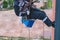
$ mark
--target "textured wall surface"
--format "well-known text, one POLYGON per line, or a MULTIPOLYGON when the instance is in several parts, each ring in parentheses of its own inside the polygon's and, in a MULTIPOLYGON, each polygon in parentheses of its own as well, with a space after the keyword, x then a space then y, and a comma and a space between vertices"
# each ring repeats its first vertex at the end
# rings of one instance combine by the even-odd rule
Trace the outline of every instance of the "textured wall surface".
MULTIPOLYGON (((30 28, 28 28, 24 25, 21 23, 19 23, 19 17, 16 16, 13 10, 8 10, 10 11, 0 11, 0 36, 9 36, 20 37, 18 36, 25 37, 29 37, 29 32, 30 34, 30 37, 35 38, 40 38, 38 37, 43 36, 49 38, 51 37, 52 29, 52 27, 48 27, 41 21, 43 20, 39 20, 37 19, 34 24, 32 28, 28 29, 30 28), (30 32, 29 31, 30 29, 30 32)), ((52 16, 53 12, 52 14, 52 9, 48 9, 50 10, 45 10, 43 11, 47 12, 48 17, 53 21, 53 14, 52 16)))
MULTIPOLYGON (((18 17, 15 15, 13 10, 8 10, 10 11, 0 11, 0 36, 8 36, 21 37, 29 37, 29 36, 33 38, 40 38, 38 37, 43 36, 49 38, 52 36, 52 40, 54 40, 54 29, 50 28, 52 27, 48 27, 40 20, 36 20, 36 21, 31 29, 28 29, 26 26, 21 23, 19 23, 19 19, 20 21, 19 17, 18 17), (30 30, 30 32, 28 31, 30 30), (28 34, 30 33, 30 35, 28 34)), ((53 0, 53 11, 52 9, 46 10, 44 10, 48 16, 51 20, 52 21, 54 21, 55 16, 54 12, 55 14, 55 0, 53 0)), ((36 3, 37 7, 40 7, 44 5, 43 4, 40 0, 40 4, 36 3), (39 6, 39 5, 40 5, 41 6, 39 6)), ((1 3, 1 2, 0 1, 0 3, 1 3)))

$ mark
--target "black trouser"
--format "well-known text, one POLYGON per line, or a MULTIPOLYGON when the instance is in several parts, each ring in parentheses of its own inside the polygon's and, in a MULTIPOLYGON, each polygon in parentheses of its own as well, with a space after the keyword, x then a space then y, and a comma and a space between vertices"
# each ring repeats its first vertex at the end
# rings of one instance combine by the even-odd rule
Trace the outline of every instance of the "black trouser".
POLYGON ((33 9, 31 10, 30 19, 39 19, 39 20, 44 20, 45 19, 44 23, 49 27, 49 26, 52 26, 52 21, 48 17, 45 12, 37 9, 33 9), (46 18, 46 19, 45 18, 46 18))

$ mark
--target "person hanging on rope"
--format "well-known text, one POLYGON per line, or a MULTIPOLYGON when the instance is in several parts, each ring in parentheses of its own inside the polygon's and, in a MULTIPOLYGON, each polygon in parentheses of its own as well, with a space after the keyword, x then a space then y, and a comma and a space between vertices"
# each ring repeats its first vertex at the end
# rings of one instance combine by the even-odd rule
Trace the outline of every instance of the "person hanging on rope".
MULTIPOLYGON (((14 0, 14 6, 15 14, 18 16, 22 16, 26 15, 27 17, 27 19, 38 19, 43 21, 48 27, 53 26, 51 27, 55 27, 55 21, 53 22, 49 19, 45 12, 40 10, 36 8, 33 4, 34 3, 33 0, 14 0), (27 13, 24 13, 25 12, 27 13)), ((36 1, 35 0, 35 2, 36 2, 36 1)))

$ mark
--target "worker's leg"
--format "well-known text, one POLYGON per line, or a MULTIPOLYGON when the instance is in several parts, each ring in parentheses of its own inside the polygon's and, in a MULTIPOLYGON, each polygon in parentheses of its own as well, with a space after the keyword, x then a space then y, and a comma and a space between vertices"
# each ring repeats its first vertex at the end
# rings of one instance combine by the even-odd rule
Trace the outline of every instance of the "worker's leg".
POLYGON ((30 17, 32 18, 30 19, 37 19, 41 20, 49 27, 50 26, 54 26, 52 24, 54 23, 49 19, 44 11, 35 11, 33 12, 32 12, 30 17))

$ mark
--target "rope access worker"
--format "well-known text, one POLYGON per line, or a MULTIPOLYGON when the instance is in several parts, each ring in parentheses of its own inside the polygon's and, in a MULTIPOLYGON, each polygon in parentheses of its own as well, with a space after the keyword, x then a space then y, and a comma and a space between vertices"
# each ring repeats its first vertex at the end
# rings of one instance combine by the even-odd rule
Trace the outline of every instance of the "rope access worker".
POLYGON ((33 4, 34 3, 33 0, 14 0, 14 10, 15 10, 15 13, 17 16, 23 16, 26 15, 27 16, 27 19, 39 19, 39 20, 42 20, 47 26, 50 27, 50 26, 55 27, 55 24, 54 23, 55 23, 55 21, 53 22, 48 17, 44 11, 42 11, 33 6, 33 4), (32 3, 31 2, 32 2, 32 3), (30 3, 31 3, 31 4, 30 3), (32 4, 32 5, 31 4, 32 4))

